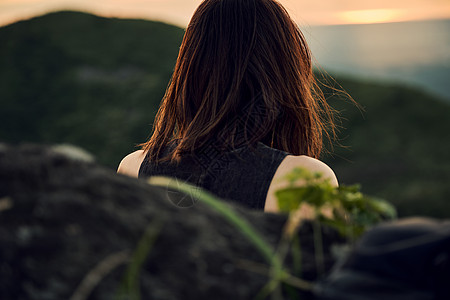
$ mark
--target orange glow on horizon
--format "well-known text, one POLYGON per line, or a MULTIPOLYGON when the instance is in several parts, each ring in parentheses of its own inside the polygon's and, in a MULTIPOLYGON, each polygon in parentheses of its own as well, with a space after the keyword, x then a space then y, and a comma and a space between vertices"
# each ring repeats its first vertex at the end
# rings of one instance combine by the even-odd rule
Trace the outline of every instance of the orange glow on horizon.
MULTIPOLYGON (((279 0, 287 9, 297 23, 308 25, 329 25, 378 23, 412 21, 439 19, 450 19, 450 0, 370 0, 364 1, 350 0, 338 5, 332 0, 315 1, 305 0, 279 0)), ((182 27, 186 27, 194 11, 202 0, 98 0, 94 1, 90 0, 0 0, 0 27, 15 22, 51 12, 63 10, 72 10, 88 12, 107 17, 134 18, 156 20, 170 23, 182 27)))
POLYGON ((400 19, 401 16, 403 15, 401 10, 389 9, 372 9, 368 10, 354 10, 339 12, 338 15, 339 20, 344 24, 362 24, 381 23, 394 22, 400 19))

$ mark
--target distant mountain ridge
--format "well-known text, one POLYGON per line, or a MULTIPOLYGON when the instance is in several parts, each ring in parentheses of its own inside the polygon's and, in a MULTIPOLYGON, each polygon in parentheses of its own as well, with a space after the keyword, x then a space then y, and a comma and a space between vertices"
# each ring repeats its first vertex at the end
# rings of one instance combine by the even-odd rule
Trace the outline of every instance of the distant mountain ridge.
MULTIPOLYGON (((102 164, 115 168, 124 155, 134 150, 134 145, 145 141, 151 131, 151 124, 172 72, 184 31, 180 28, 159 22, 136 20, 109 19, 79 12, 58 12, 0 28, 0 141, 11 143, 29 142, 48 143, 69 143, 81 146, 94 154, 102 164)), ((364 115, 354 106, 339 100, 333 91, 325 89, 326 95, 337 109, 342 111, 344 129, 340 133, 341 143, 349 148, 335 147, 335 155, 323 158, 334 169, 341 183, 363 183, 363 192, 386 198, 398 206, 401 215, 418 214, 450 218, 450 185, 450 166, 449 105, 423 92, 400 86, 357 81, 339 77, 335 79, 366 109, 364 115)))

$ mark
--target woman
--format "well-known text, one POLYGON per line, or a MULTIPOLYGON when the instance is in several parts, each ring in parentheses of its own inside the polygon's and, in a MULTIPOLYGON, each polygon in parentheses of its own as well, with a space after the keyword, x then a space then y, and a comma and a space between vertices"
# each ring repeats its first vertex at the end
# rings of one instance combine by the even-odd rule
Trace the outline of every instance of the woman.
POLYGON ((323 133, 328 137, 326 126, 334 134, 334 127, 331 111, 316 84, 312 71, 311 54, 302 34, 285 9, 274 0, 204 0, 196 10, 186 31, 171 80, 155 120, 153 136, 139 150, 126 156, 119 165, 118 172, 137 177, 160 175, 175 177, 200 186, 223 198, 232 200, 251 208, 272 212, 277 211, 277 202, 274 192, 284 184, 279 180, 296 167, 302 167, 314 172, 320 172, 337 187, 337 180, 332 170, 325 164, 317 159, 321 153, 323 133))

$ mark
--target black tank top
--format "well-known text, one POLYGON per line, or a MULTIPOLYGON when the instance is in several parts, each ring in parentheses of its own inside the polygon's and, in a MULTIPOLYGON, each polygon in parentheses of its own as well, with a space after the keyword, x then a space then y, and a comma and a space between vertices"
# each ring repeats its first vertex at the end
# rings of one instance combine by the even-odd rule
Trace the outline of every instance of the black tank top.
POLYGON ((174 178, 199 186, 209 191, 222 199, 233 201, 252 209, 263 210, 269 186, 276 171, 282 161, 289 153, 271 148, 259 142, 256 147, 242 146, 230 151, 219 151, 215 146, 208 146, 194 155, 184 155, 179 162, 160 162, 156 164, 149 162, 146 157, 140 167, 139 174, 140 178, 152 176, 166 176, 174 178))

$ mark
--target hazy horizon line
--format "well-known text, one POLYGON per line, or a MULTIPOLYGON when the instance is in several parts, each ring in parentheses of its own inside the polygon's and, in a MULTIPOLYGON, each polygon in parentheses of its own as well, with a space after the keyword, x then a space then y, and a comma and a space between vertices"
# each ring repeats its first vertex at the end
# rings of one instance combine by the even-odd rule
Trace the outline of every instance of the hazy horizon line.
MULTIPOLYGON (((88 14, 104 18, 114 19, 131 20, 139 20, 159 22, 178 27, 183 28, 187 27, 163 18, 153 18, 138 16, 119 16, 115 14, 101 13, 91 11, 87 9, 86 10, 80 9, 74 9, 66 8, 68 9, 50 10, 46 12, 33 14, 8 20, 0 20, 0 28, 15 24, 23 21, 27 21, 36 18, 42 17, 51 14, 59 13, 64 12, 74 12, 88 14)), ((445 21, 450 20, 450 17, 446 18, 440 17, 434 18, 413 19, 401 20, 392 20, 383 22, 361 23, 331 23, 327 24, 321 23, 301 22, 297 22, 298 26, 317 27, 340 26, 351 26, 372 25, 383 24, 406 23, 420 22, 441 21, 445 21)))

